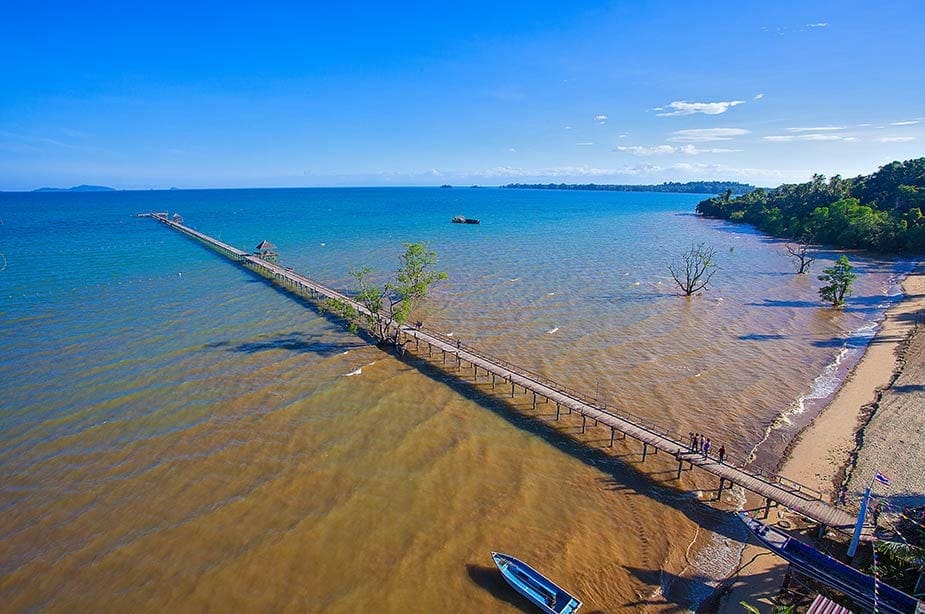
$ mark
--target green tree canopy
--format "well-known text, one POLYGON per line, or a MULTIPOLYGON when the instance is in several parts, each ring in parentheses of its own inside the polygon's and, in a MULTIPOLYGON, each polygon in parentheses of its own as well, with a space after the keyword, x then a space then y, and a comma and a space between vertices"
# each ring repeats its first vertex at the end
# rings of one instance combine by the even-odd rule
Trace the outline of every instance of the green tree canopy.
POLYGON ((871 175, 845 179, 838 175, 828 178, 816 173, 807 183, 782 185, 772 190, 757 189, 735 198, 719 196, 701 201, 696 210, 706 216, 753 224, 766 233, 789 239, 810 235, 818 242, 846 248, 859 248, 890 252, 925 253, 925 167, 925 157, 887 164, 871 175))
POLYGON ((820 297, 824 300, 831 303, 833 307, 839 308, 843 306, 845 297, 850 294, 852 284, 857 277, 847 257, 842 255, 833 266, 822 270, 824 273, 817 278, 827 284, 819 289, 820 297))

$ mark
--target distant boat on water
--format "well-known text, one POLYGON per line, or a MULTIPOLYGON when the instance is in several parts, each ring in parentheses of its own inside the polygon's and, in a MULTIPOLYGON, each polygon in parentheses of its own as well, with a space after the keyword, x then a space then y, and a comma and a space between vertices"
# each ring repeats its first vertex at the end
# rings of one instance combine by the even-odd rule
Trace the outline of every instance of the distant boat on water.
POLYGON ((808 545, 793 538, 786 533, 761 522, 739 511, 738 516, 757 539, 772 552, 785 559, 799 572, 851 598, 859 607, 885 614, 916 614, 925 611, 925 605, 916 598, 905 593, 827 555, 808 545))
POLYGON ((569 614, 575 612, 582 606, 582 602, 525 563, 507 554, 492 552, 492 558, 505 580, 518 592, 529 600, 547 614, 569 614))
POLYGON ((452 220, 452 223, 469 224, 480 224, 480 219, 467 218, 463 216, 455 216, 452 220))

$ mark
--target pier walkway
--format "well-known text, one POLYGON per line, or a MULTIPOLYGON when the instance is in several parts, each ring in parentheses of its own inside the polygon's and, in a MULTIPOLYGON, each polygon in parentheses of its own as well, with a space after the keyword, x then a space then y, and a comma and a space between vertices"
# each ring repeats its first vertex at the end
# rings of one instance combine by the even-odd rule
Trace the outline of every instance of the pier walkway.
MULTIPOLYGON (((697 467, 719 478, 716 499, 720 498, 725 487, 736 485, 765 498, 765 513, 773 505, 782 505, 823 527, 847 530, 853 527, 856 519, 854 514, 824 500, 824 494, 781 476, 763 474, 716 460, 688 450, 687 439, 655 426, 646 420, 564 386, 548 378, 486 354, 439 333, 422 327, 401 326, 400 339, 407 344, 413 342, 418 352, 424 343, 429 357, 436 351, 441 353, 445 365, 448 356, 459 366, 464 362, 471 365, 476 383, 480 374, 490 381, 492 389, 499 385, 510 386, 510 396, 514 397, 519 387, 525 394, 531 394, 534 409, 538 399, 557 405, 555 419, 559 420, 562 410, 582 416, 581 432, 585 431, 589 421, 610 429, 610 446, 619 432, 621 440, 629 437, 642 443, 642 462, 651 454, 668 453, 678 463, 678 478, 686 465, 697 467)), ((370 313, 363 305, 342 294, 289 269, 226 244, 168 218, 166 214, 139 214, 153 218, 182 233, 298 295, 332 299, 345 302, 361 313, 370 313)))

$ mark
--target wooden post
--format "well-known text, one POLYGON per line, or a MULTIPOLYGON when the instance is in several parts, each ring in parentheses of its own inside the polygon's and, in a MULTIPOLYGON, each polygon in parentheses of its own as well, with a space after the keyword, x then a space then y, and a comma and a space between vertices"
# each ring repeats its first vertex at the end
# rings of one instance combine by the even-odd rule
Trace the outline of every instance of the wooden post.
POLYGON ((725 479, 726 478, 720 477, 719 485, 717 493, 716 498, 717 501, 721 500, 722 495, 724 487, 724 483, 725 479))
POLYGON ((443 364, 446 364, 446 351, 444 348, 443 353, 443 364))
POLYGON ((645 462, 648 450, 647 448, 647 444, 648 443, 644 442, 643 443, 642 462, 645 462))
POLYGON ((494 389, 495 387, 495 377, 496 377, 495 373, 492 373, 491 376, 491 388, 494 389))
POLYGON ((511 379, 511 397, 513 398, 515 395, 515 385, 513 381, 511 379))
POLYGON ((615 430, 612 426, 611 428, 611 435, 610 440, 609 447, 613 447, 615 434, 615 430))
POLYGON ((678 469, 676 477, 676 479, 680 479, 682 473, 683 467, 683 460, 679 460, 678 463, 678 469))
POLYGON ((772 502, 771 498, 766 498, 766 502, 764 510, 764 516, 765 520, 769 515, 769 512, 772 502))
POLYGON ((556 416, 555 418, 557 422, 559 420, 560 412, 560 405, 557 401, 556 406, 556 416))
POLYGON ((582 415, 582 422, 581 433, 585 433, 586 417, 585 415, 582 415))
POLYGON ((532 405, 532 409, 536 410, 536 392, 533 392, 533 398, 532 405))

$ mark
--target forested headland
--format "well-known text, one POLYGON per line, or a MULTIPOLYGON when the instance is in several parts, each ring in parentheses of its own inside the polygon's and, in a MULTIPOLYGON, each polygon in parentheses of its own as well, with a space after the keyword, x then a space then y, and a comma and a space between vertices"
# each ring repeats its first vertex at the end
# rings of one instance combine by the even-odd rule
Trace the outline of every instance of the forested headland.
POLYGON ((817 173, 808 183, 786 184, 770 190, 758 188, 736 198, 730 192, 701 201, 697 206, 697 212, 705 216, 752 224, 765 233, 779 237, 846 248, 859 248, 885 252, 925 253, 925 157, 900 162, 891 162, 870 175, 844 179, 839 174, 828 178, 817 173))
POLYGON ((630 192, 662 192, 708 194, 723 194, 730 190, 732 194, 743 194, 756 189, 754 185, 728 181, 693 181, 684 183, 676 182, 669 182, 653 185, 617 184, 553 184, 526 184, 514 183, 500 186, 505 189, 528 189, 569 190, 613 191, 630 192))

